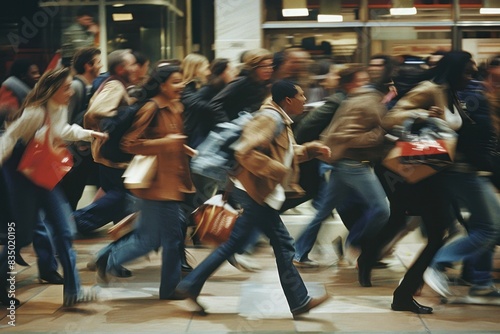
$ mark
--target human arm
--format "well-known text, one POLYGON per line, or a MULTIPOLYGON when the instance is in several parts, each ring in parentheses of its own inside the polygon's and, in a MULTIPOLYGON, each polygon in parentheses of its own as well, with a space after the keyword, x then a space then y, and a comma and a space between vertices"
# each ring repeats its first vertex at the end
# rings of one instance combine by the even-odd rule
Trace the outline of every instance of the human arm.
POLYGON ((186 136, 178 133, 165 135, 165 137, 153 139, 148 139, 143 136, 146 130, 155 117, 158 112, 156 102, 147 102, 136 113, 132 126, 122 138, 120 146, 123 151, 132 154, 155 155, 162 153, 186 152, 184 146, 186 136))

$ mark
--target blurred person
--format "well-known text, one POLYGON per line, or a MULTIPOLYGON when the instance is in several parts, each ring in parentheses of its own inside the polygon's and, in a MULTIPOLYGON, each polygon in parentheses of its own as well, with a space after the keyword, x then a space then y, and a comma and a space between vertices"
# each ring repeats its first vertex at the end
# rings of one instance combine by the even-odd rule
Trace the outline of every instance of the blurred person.
MULTIPOLYGON (((309 68, 312 62, 311 57, 309 53, 303 49, 299 48, 290 48, 284 50, 283 58, 283 62, 281 66, 282 76, 278 79, 283 79, 290 80, 294 82, 302 87, 308 87, 311 81, 309 77, 310 75, 309 68)), ((309 96, 305 96, 309 99, 309 96)))
POLYGON ((209 107, 212 111, 214 119, 214 124, 230 121, 237 118, 240 111, 244 111, 253 112, 259 109, 263 102, 269 95, 268 86, 273 72, 272 53, 265 49, 252 49, 245 52, 243 70, 245 74, 238 77, 233 81, 228 84, 211 100, 209 107))
MULTIPOLYGON (((13 218, 16 223, 16 249, 28 245, 31 241, 35 224, 39 219, 39 210, 45 214, 44 221, 51 229, 59 260, 64 270, 63 306, 72 306, 77 303, 86 301, 92 297, 89 292, 82 289, 76 265, 76 255, 72 247, 72 235, 70 228, 71 210, 58 184, 52 191, 36 185, 17 169, 27 142, 32 139, 39 130, 50 131, 51 145, 58 145, 62 141, 89 140, 93 137, 103 140, 107 138, 106 134, 90 130, 86 130, 75 124, 71 125, 67 124, 67 113, 66 109, 72 94, 70 68, 63 68, 45 73, 35 87, 28 95, 16 118, 8 127, 5 133, 0 139, 0 161, 3 165, 3 171, 10 195, 9 197, 13 218)), ((4 288, 0 290, 0 302, 4 305, 18 305, 19 301, 9 297, 4 289, 7 281, 6 273, 13 270, 8 267, 8 247, 4 247, 0 260, 0 272, 2 284, 4 288)))
POLYGON ((327 300, 328 295, 311 298, 298 272, 292 263, 294 251, 293 241, 281 219, 278 211, 285 198, 285 194, 296 195, 304 193, 297 183, 298 175, 298 160, 302 159, 307 160, 321 155, 328 156, 330 152, 328 148, 318 143, 307 143, 302 146, 294 145, 295 143, 290 126, 291 122, 289 115, 302 113, 306 99, 301 88, 288 81, 278 81, 272 85, 272 100, 261 107, 274 114, 257 112, 253 119, 246 125, 235 149, 235 156, 241 167, 241 171, 234 177, 235 187, 231 194, 244 209, 242 214, 237 220, 229 240, 221 245, 180 282, 175 291, 176 297, 191 300, 196 306, 198 312, 205 314, 203 306, 199 304, 197 300, 205 282, 220 265, 245 244, 250 233, 257 227, 268 237, 275 253, 279 277, 290 309, 295 319, 327 300), (279 125, 284 126, 281 132, 275 137, 279 125))
MULTIPOLYGON (((28 59, 18 59, 12 63, 9 73, 9 77, 5 80, 0 89, 0 122, 1 120, 0 128, 8 126, 15 118, 26 97, 36 84, 40 78, 39 68, 34 62, 28 59)), ((58 263, 55 257, 52 243, 50 239, 48 230, 43 222, 43 217, 39 217, 34 228, 33 239, 33 245, 37 258, 37 264, 40 281, 52 284, 63 284, 63 277, 57 272, 58 267, 58 263)), ((2 201, 2 207, 0 209, 2 228, 7 229, 7 224, 13 220, 8 201, 2 201)), ((6 181, 3 179, 3 175, 0 175, 0 191, 4 194, 3 198, 8 198, 6 181)), ((19 248, 15 260, 17 264, 24 266, 30 265, 22 258, 19 248)))
MULTIPOLYGON (((454 218, 451 213, 451 204, 454 196, 450 191, 450 175, 445 170, 413 184, 406 183, 402 179, 395 177, 391 185, 391 190, 388 194, 391 206, 391 216, 388 223, 380 233, 374 238, 372 243, 363 248, 362 253, 358 260, 359 271, 358 276, 361 286, 371 286, 370 272, 374 264, 380 255, 381 249, 397 235, 406 225, 406 213, 410 212, 421 216, 427 235, 427 244, 407 272, 394 293, 391 308, 396 311, 409 311, 420 314, 432 314, 433 308, 418 303, 413 297, 424 281, 424 273, 434 257, 444 243, 445 232, 454 218)), ((463 120, 469 118, 464 115, 459 102, 456 98, 457 91, 461 89, 466 77, 466 69, 471 60, 470 54, 462 51, 455 51, 446 54, 440 61, 437 66, 424 72, 419 79, 420 83, 402 97, 384 118, 384 125, 388 130, 397 125, 402 125, 405 120, 432 117, 441 118, 451 129, 458 130, 462 125, 463 120)), ((391 172, 386 170, 385 178, 390 177, 391 172)), ((474 188, 479 184, 475 183, 468 185, 474 188)))
POLYGON ((152 184, 147 188, 132 190, 133 194, 140 199, 140 216, 137 228, 127 237, 123 238, 107 247, 99 256, 96 263, 98 276, 102 281, 108 281, 108 274, 113 275, 120 271, 122 264, 144 255, 162 246, 161 280, 159 294, 159 299, 172 299, 174 290, 181 278, 181 261, 184 238, 182 230, 183 216, 181 205, 186 193, 194 192, 189 172, 188 157, 185 147, 186 137, 183 133, 182 106, 180 100, 184 85, 183 79, 179 67, 170 65, 157 67, 146 85, 145 103, 137 113, 132 127, 122 138, 121 145, 124 150, 133 154, 156 155, 158 164, 157 171, 152 184))
POLYGON ((61 55, 61 62, 63 66, 71 67, 71 60, 78 48, 93 46, 98 45, 99 28, 98 24, 94 22, 93 13, 86 7, 82 7, 77 10, 75 22, 67 28, 63 30, 62 36, 61 55))
MULTIPOLYGON (((101 188, 106 193, 97 200, 85 207, 75 211, 74 216, 79 233, 89 233, 107 224, 112 221, 116 223, 134 211, 130 195, 123 185, 122 174, 129 163, 123 162, 114 162, 103 157, 99 151, 104 141, 97 139, 91 142, 91 150, 94 161, 99 164, 99 175, 101 188)), ((99 132, 101 119, 114 116, 120 106, 127 106, 136 101, 128 95, 126 88, 136 77, 137 66, 135 58, 129 50, 115 50, 108 55, 108 63, 110 75, 101 85, 90 101, 87 111, 84 116, 84 127, 99 132)))
MULTIPOLYGON (((312 267, 318 265, 309 258, 308 254, 312 248, 322 222, 330 216, 333 209, 339 206, 351 206, 352 201, 359 215, 348 228, 349 232, 346 242, 347 256, 351 262, 355 262, 359 251, 386 223, 389 216, 389 208, 384 190, 374 173, 372 165, 382 158, 382 145, 385 132, 380 122, 388 110, 382 102, 383 96, 378 90, 368 86, 358 86, 352 84, 351 89, 347 90, 347 96, 336 111, 330 123, 320 135, 321 142, 330 147, 332 151, 332 157, 324 160, 332 166, 329 181, 323 192, 318 204, 318 210, 302 234, 296 241, 297 250, 294 259, 294 264, 299 267, 312 267)), ((354 77, 367 79, 369 74, 364 70, 353 70, 354 77)))
POLYGON ((334 65, 332 61, 326 59, 314 62, 310 65, 310 74, 311 84, 307 89, 308 103, 311 103, 323 101, 325 99, 333 93, 333 89, 338 85, 338 74, 336 73, 334 65))
MULTIPOLYGON (((94 47, 86 47, 78 50, 73 57, 72 64, 75 74, 71 85, 74 93, 71 97, 68 107, 68 123, 83 126, 83 118, 88 106, 91 97, 90 93, 93 81, 99 74, 102 67, 101 60, 101 51, 94 47)), ((61 185, 64 192, 73 211, 77 210, 77 205, 91 176, 98 177, 98 165, 94 163, 91 153, 90 143, 83 141, 71 144, 70 148, 74 158, 75 163, 72 169, 63 179, 61 185)))
POLYGON ((497 134, 492 123, 489 101, 484 93, 485 89, 481 83, 471 80, 477 69, 470 53, 463 51, 452 53, 443 56, 443 60, 458 64, 449 86, 450 91, 456 90, 457 113, 462 117, 462 124, 458 132, 459 137, 456 156, 453 165, 444 172, 445 184, 449 192, 449 196, 470 212, 470 217, 465 223, 467 235, 452 241, 443 246, 435 255, 429 267, 424 274, 424 281, 434 290, 445 297, 451 295, 445 273, 446 266, 451 263, 466 261, 471 268, 466 278, 472 285, 469 291, 469 296, 473 297, 500 298, 500 291, 494 284, 492 275, 494 250, 500 233, 500 203, 497 198, 494 188, 487 177, 480 175, 499 167, 493 160, 498 157, 497 146, 497 134), (459 112, 458 108, 464 109, 459 112))

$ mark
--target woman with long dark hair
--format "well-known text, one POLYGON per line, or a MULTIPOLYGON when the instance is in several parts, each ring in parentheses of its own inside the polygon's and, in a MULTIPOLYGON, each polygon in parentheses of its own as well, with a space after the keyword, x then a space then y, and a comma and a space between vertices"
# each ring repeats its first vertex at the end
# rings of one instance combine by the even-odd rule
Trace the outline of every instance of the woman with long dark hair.
POLYGON ((160 299, 169 299, 181 278, 181 255, 183 248, 183 215, 181 207, 185 194, 195 192, 191 181, 188 163, 188 152, 185 147, 186 137, 183 133, 182 106, 180 100, 184 85, 179 67, 161 63, 155 70, 144 87, 146 103, 138 110, 131 128, 122 138, 121 146, 124 151, 134 154, 153 155, 157 157, 157 170, 151 185, 146 188, 131 190, 134 195, 140 199, 140 215, 137 228, 128 238, 124 238, 105 248, 96 261, 98 276, 103 282, 108 280, 107 274, 116 275, 122 264, 144 255, 157 248, 162 247, 161 281, 159 295, 160 299))
MULTIPOLYGON (((35 224, 39 218, 40 210, 45 216, 44 222, 51 227, 54 243, 59 259, 64 271, 64 306, 71 306, 76 303, 86 301, 91 297, 88 292, 81 289, 79 276, 76 267, 76 255, 72 247, 72 233, 70 229, 71 209, 58 184, 53 190, 49 190, 35 184, 17 169, 27 143, 39 133, 49 131, 50 144, 55 147, 66 141, 91 140, 92 137, 106 139, 107 135, 96 131, 86 130, 75 124, 71 125, 67 124, 67 105, 72 94, 70 69, 65 68, 48 72, 43 75, 35 87, 28 95, 15 121, 12 122, 0 140, 0 162, 3 162, 3 170, 9 193, 9 197, 16 234, 15 243, 15 248, 21 248, 31 243, 35 224)), ((1 287, 6 285, 6 275, 8 271, 16 271, 11 267, 9 248, 5 246, 3 252, 0 256, 0 271, 1 287)), ((19 301, 11 299, 4 289, 0 289, 0 302, 4 305, 19 304, 19 301)))
MULTIPOLYGON (((391 215, 387 224, 371 242, 362 249, 362 253, 358 260, 359 274, 359 281, 362 286, 371 286, 371 270, 381 254, 382 249, 404 228, 407 212, 421 216, 427 233, 427 244, 423 250, 409 269, 394 294, 392 309, 398 311, 410 311, 416 313, 432 313, 432 308, 420 304, 413 299, 413 295, 423 285, 423 274, 442 245, 445 231, 453 218, 451 208, 451 195, 447 188, 448 184, 444 172, 438 173, 415 184, 405 183, 402 178, 386 169, 377 172, 385 182, 386 190, 391 206, 391 215), (386 181, 391 180, 391 185, 386 181)), ((384 118, 383 122, 385 129, 391 129, 396 125, 402 125, 405 120, 432 117, 443 119, 454 130, 460 129, 462 123, 469 120, 468 116, 463 112, 456 93, 465 87, 464 82, 468 75, 467 70, 472 61, 470 53, 462 51, 453 51, 446 54, 435 67, 425 72, 418 80, 419 84, 402 97, 384 118)))

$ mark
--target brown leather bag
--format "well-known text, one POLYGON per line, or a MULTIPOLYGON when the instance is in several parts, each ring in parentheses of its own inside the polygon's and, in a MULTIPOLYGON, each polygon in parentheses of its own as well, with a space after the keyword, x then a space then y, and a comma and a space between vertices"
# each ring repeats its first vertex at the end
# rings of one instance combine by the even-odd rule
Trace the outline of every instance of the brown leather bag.
POLYGON ((195 225, 195 229, 192 235, 205 244, 216 245, 220 245, 228 240, 237 219, 243 211, 241 210, 237 210, 231 207, 227 202, 226 195, 219 194, 212 197, 199 207, 191 214, 191 218, 195 225))

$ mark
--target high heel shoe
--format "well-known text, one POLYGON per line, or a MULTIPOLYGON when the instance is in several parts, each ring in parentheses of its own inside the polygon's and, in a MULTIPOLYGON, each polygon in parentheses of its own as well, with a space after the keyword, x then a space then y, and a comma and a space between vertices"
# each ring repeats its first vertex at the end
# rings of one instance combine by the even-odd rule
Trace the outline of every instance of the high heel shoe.
POLYGON ((392 310, 397 311, 409 311, 418 314, 432 314, 433 310, 431 307, 425 306, 420 304, 415 300, 413 298, 406 300, 402 301, 402 300, 397 301, 395 297, 392 304, 391 305, 392 310))
POLYGON ((372 286, 371 279, 371 269, 372 269, 368 262, 364 258, 362 253, 361 255, 358 259, 357 263, 358 271, 358 280, 361 286, 364 287, 370 287, 372 286))

